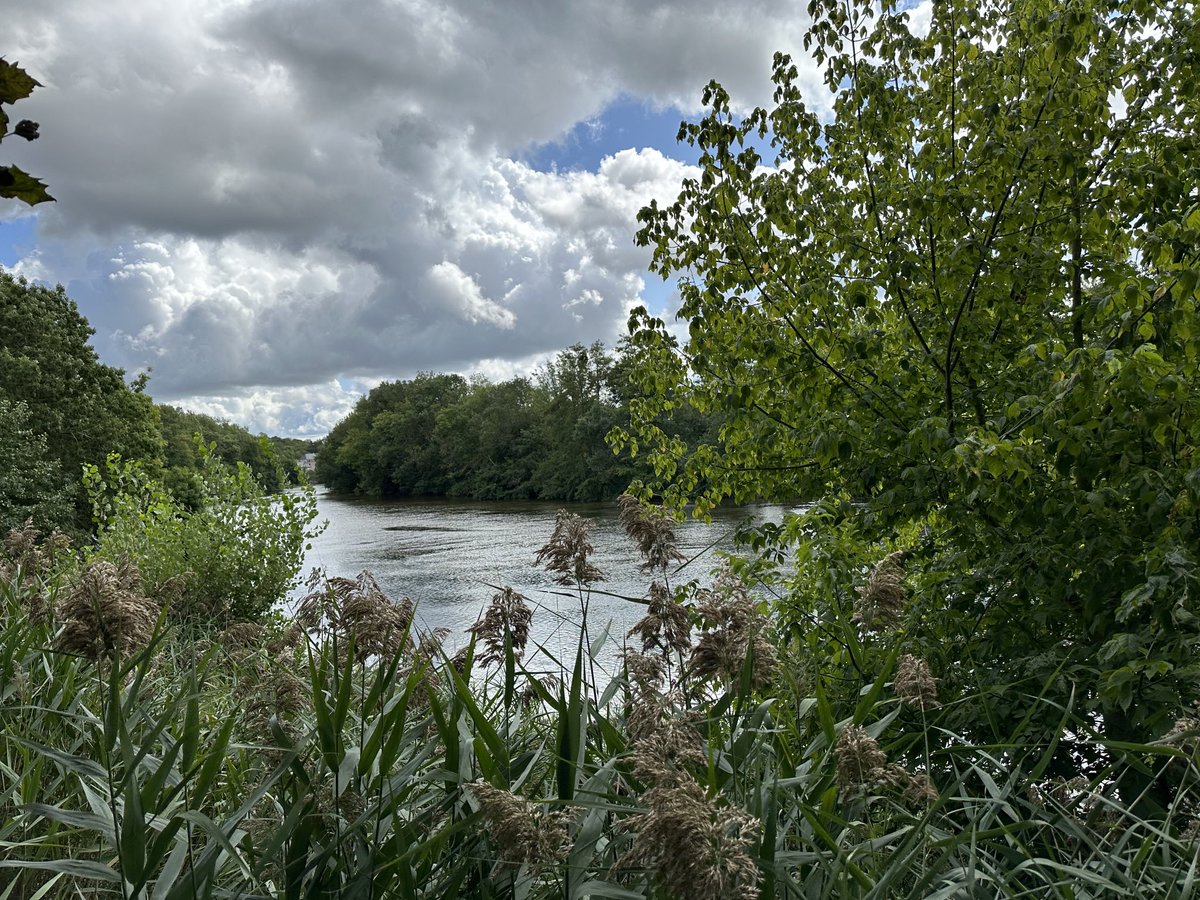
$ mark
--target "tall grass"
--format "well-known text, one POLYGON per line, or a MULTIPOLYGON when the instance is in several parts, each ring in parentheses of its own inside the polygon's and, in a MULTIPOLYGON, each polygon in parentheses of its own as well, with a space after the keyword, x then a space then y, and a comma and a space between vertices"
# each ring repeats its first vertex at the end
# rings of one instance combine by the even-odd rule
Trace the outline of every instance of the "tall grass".
MULTIPOLYGON (((727 571, 707 587, 654 588, 617 673, 607 677, 597 660, 614 658, 611 636, 579 641, 573 659, 558 660, 528 643, 528 609, 518 595, 503 592, 453 656, 437 636, 415 632, 411 606, 389 601, 370 578, 318 580, 296 620, 194 637, 160 627, 147 644, 111 642, 91 655, 64 652, 63 598, 82 575, 45 557, 8 555, 0 590, 0 900, 92 896, 169 900, 197 897, 346 898, 941 897, 1191 897, 1197 883, 1196 730, 1185 724, 1171 742, 1154 745, 1107 745, 1072 707, 1057 709, 1059 727, 1049 740, 1024 724, 1005 740, 980 746, 940 725, 943 709, 921 699, 911 662, 891 653, 850 701, 838 700, 820 660, 799 659, 770 639, 769 618, 727 571), (1177 785, 1173 808, 1153 818, 1115 788, 1129 768, 1177 785), (1067 738, 1098 762, 1073 781, 1049 776, 1067 738)), ((831 623, 852 640, 858 622, 831 623)), ((1032 712, 1047 703, 1036 695, 1024 699, 1032 712)), ((587 583, 572 574, 585 607, 587 583)))

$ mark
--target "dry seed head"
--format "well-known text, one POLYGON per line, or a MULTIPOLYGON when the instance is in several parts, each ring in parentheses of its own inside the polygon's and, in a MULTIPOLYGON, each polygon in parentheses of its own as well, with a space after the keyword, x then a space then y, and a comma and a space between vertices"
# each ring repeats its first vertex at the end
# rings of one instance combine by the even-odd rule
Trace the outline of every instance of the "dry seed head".
POLYGON ((564 812, 547 812, 520 797, 482 781, 477 781, 467 786, 479 803, 489 836, 502 862, 513 865, 527 864, 535 869, 559 861, 568 839, 567 827, 570 817, 564 812))
POLYGON ((627 633, 627 637, 637 636, 641 638, 643 652, 649 653, 654 650, 661 650, 665 653, 673 652, 682 653, 691 648, 691 620, 686 608, 676 602, 663 583, 656 581, 650 585, 647 614, 627 633))
POLYGON ((665 508, 645 506, 636 497, 624 493, 619 499, 619 521, 626 533, 637 543, 644 560, 641 566, 643 571, 658 569, 665 571, 672 563, 685 561, 686 557, 679 551, 676 531, 677 521, 665 508))
POLYGON ((751 661, 753 686, 760 689, 770 684, 778 663, 776 648, 768 638, 770 623, 768 617, 760 611, 747 589, 726 564, 718 575, 711 590, 701 591, 696 609, 705 624, 705 629, 692 652, 690 661, 695 675, 702 679, 717 676, 734 683, 741 678, 748 657, 751 661))
POLYGON ((834 749, 837 765, 839 783, 843 789, 851 789, 877 782, 887 774, 887 758, 876 739, 870 736, 863 727, 855 725, 849 725, 844 728, 839 736, 834 749))
POLYGON ((412 642, 409 633, 415 610, 411 600, 404 598, 396 604, 390 600, 369 571, 363 570, 354 580, 342 577, 327 578, 322 570, 314 569, 307 582, 310 591, 298 603, 295 622, 307 632, 317 635, 337 634, 347 638, 354 636, 355 658, 361 662, 376 656, 389 659, 411 648, 412 642))
POLYGON ((478 657, 480 663, 485 666, 502 661, 504 657, 505 639, 508 634, 515 659, 521 658, 528 640, 532 614, 527 598, 508 587, 495 595, 481 619, 468 629, 469 633, 476 635, 477 639, 483 642, 484 648, 478 657))
POLYGON ((877 633, 893 629, 901 621, 906 593, 902 563, 905 555, 903 551, 897 551, 890 554, 876 565, 867 583, 859 589, 852 619, 861 623, 867 631, 877 633))
POLYGON ((927 661, 910 654, 903 654, 900 658, 893 684, 893 689, 898 699, 923 711, 939 707, 940 703, 937 698, 938 680, 933 676, 927 661))
POLYGON ((706 769, 708 761, 704 743, 692 720, 685 716, 679 716, 676 710, 667 705, 663 697, 658 704, 646 703, 645 707, 653 710, 656 715, 646 718, 642 728, 626 727, 630 737, 636 737, 630 759, 633 771, 639 780, 655 786, 673 785, 685 781, 694 781, 691 771, 698 769, 706 769))
POLYGON ((666 675, 666 659, 660 654, 639 653, 627 647, 622 655, 629 685, 636 688, 639 698, 643 700, 657 692, 666 675))
POLYGON ((255 649, 261 646, 265 630, 261 625, 249 622, 243 622, 230 625, 219 636, 220 643, 228 650, 246 650, 255 649))
POLYGON ((538 551, 536 561, 540 564, 544 563, 547 570, 558 574, 554 581, 563 585, 588 584, 605 580, 602 572, 589 562, 588 558, 595 549, 588 539, 590 525, 584 518, 564 510, 559 510, 556 516, 555 527, 549 542, 538 551))
POLYGON ((106 658, 117 652, 126 655, 134 653, 148 645, 154 633, 159 614, 158 606, 141 592, 140 575, 132 564, 126 562, 118 566, 107 560, 98 560, 89 564, 81 573, 77 581, 66 589, 60 597, 56 613, 63 626, 57 638, 58 649, 97 660, 106 658))
POLYGON ((718 805, 709 799, 699 784, 689 778, 653 787, 641 797, 648 811, 626 819, 625 826, 634 832, 633 846, 613 865, 613 873, 623 869, 642 868, 652 870, 669 897, 709 897, 713 900, 755 900, 759 895, 759 871, 749 852, 759 839, 760 823, 744 811, 718 805))
POLYGON ((926 807, 937 801, 939 797, 939 792, 926 772, 909 773, 905 772, 907 778, 902 782, 903 790, 903 798, 905 802, 914 807, 926 807))
POLYGON ((1195 713, 1182 716, 1173 723, 1172 727, 1162 739, 1163 742, 1173 744, 1191 755, 1195 756, 1200 748, 1200 718, 1195 713))

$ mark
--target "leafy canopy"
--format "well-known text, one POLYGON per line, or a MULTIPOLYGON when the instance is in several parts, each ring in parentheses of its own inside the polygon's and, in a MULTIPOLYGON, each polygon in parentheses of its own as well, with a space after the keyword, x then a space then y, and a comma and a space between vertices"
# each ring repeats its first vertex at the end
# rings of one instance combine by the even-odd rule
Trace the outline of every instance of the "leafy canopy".
POLYGON ((52 289, 0 272, 0 399, 23 405, 22 424, 44 440, 45 456, 62 479, 59 489, 75 500, 75 510, 59 505, 50 522, 40 521, 39 526, 58 525, 87 531, 91 511, 78 482, 84 464, 100 464, 110 452, 146 462, 153 470, 158 466, 162 449, 157 412, 149 396, 142 391, 144 379, 127 386, 123 370, 102 364, 89 342, 94 331, 60 286, 52 289))
MULTIPOLYGON (((642 209, 638 241, 652 248, 654 271, 678 279, 688 339, 676 341, 664 322, 639 308, 629 322, 638 362, 631 376, 644 394, 613 443, 649 457, 657 477, 643 486, 702 513, 717 503, 758 497, 825 499, 812 518, 773 533, 798 547, 800 561, 822 558, 828 591, 796 582, 781 613, 804 635, 853 600, 863 561, 898 546, 907 551, 914 595, 900 639, 926 654, 961 691, 1014 683, 1100 709, 1109 736, 1161 735, 1173 710, 1199 698, 1197 665, 1200 523, 1197 264, 1200 259, 1200 96, 1197 79, 1200 20, 1193 5, 1117 0, 934 2, 929 33, 918 34, 894 3, 813 1, 807 47, 824 66, 833 112, 824 118, 808 107, 793 62, 776 55, 774 105, 739 118, 719 83, 705 88, 706 117, 681 127, 680 137, 701 150, 699 169, 673 204, 642 209), (657 427, 664 411, 681 406, 725 416, 718 440, 689 446, 657 427)), ((1010 713, 1019 718, 1026 706, 1017 692, 1010 713)))

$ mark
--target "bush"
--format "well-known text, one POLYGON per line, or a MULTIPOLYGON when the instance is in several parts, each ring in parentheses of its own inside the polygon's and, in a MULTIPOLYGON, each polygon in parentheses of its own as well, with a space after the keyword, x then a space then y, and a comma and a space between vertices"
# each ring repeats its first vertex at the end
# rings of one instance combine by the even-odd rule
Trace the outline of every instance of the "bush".
POLYGON ((310 489, 272 497, 266 496, 244 462, 230 468, 214 455, 212 445, 197 441, 202 464, 194 483, 199 502, 185 506, 138 464, 110 454, 103 470, 96 466, 85 467, 84 481, 96 516, 97 542, 93 555, 119 563, 127 559, 139 569, 147 592, 168 605, 171 619, 217 625, 261 619, 294 585, 308 541, 317 535, 315 497, 310 489))

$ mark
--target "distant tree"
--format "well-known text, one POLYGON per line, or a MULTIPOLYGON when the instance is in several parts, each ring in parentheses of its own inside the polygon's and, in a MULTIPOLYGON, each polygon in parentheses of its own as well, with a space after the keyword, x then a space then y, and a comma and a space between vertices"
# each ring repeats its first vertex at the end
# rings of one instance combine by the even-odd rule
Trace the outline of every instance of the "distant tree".
POLYGON ((0 272, 0 399, 23 403, 28 411, 28 427, 45 440, 48 458, 58 464, 65 490, 75 499, 77 528, 90 528, 90 510, 78 482, 84 465, 101 463, 111 451, 130 459, 142 460, 153 471, 161 465, 162 440, 158 428, 158 416, 150 397, 143 392, 144 378, 128 386, 121 370, 101 363, 88 341, 94 332, 60 286, 52 290, 0 272))
POLYGON ((228 464, 245 463, 266 491, 275 492, 281 488, 285 478, 276 456, 273 442, 264 435, 254 435, 241 426, 203 414, 180 409, 169 405, 158 405, 161 432, 165 443, 164 458, 167 485, 179 496, 194 496, 194 480, 203 462, 194 436, 199 435, 206 445, 211 444, 217 457, 228 464))
MULTIPOLYGON (((0 142, 10 136, 16 136, 28 141, 36 140, 39 136, 39 124, 29 120, 19 120, 10 132, 9 128, 10 118, 4 107, 29 96, 41 84, 31 77, 19 66, 0 58, 0 142)), ((0 197, 16 199, 30 205, 54 200, 46 191, 46 185, 14 165, 0 167, 0 197)))
POLYGON ((466 395, 469 383, 459 375, 421 373, 412 381, 382 383, 360 400, 351 414, 334 428, 325 440, 318 455, 317 478, 335 492, 353 492, 375 497, 432 495, 444 494, 450 488, 450 481, 435 434, 439 414, 466 395))
POLYGON ((448 495, 481 499, 527 499, 536 495, 532 480, 534 470, 544 452, 537 429, 544 405, 542 393, 527 379, 520 378, 497 384, 473 383, 468 394, 439 413, 434 435, 449 482, 448 495))

